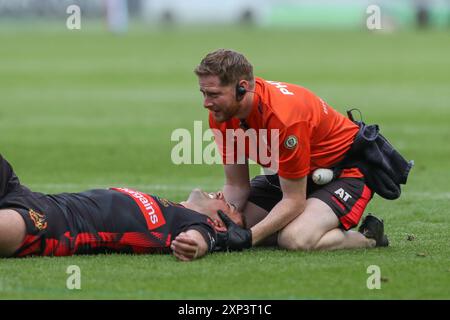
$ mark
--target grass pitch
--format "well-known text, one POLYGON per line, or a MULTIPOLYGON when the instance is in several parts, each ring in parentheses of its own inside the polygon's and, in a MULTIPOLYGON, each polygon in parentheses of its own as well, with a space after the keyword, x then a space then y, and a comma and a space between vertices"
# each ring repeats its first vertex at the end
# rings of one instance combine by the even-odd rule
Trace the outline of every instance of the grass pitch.
POLYGON ((176 166, 171 163, 170 152, 175 143, 169 139, 175 128, 193 129, 193 120, 201 120, 207 129, 207 113, 202 109, 201 99, 193 69, 207 52, 220 47, 233 48, 246 54, 255 67, 255 74, 268 79, 298 83, 314 91, 342 113, 351 106, 361 109, 366 123, 379 123, 383 133, 409 159, 414 159, 416 163, 400 200, 386 201, 376 196, 367 209, 383 219, 392 246, 382 249, 324 252, 290 252, 272 249, 253 249, 245 252, 214 254, 193 263, 179 263, 173 256, 149 255, 145 256, 109 255, 48 258, 0 259, 0 298, 5 299, 450 299, 449 211, 450 133, 450 43, 445 32, 402 32, 391 34, 341 31, 321 32, 291 30, 221 29, 204 30, 196 29, 146 31, 137 27, 121 37, 106 34, 95 28, 86 27, 80 31, 67 31, 62 26, 39 30, 6 28, 0 31, 0 151, 13 165, 22 182, 37 191, 52 193, 83 190, 96 187, 127 186, 178 201, 184 199, 192 188, 199 186, 207 190, 217 190, 224 183, 221 166, 193 165, 176 166), (381 290, 369 290, 366 285, 369 265, 380 266, 382 278, 381 290), (66 268, 77 264, 81 269, 81 290, 68 290, 66 268))

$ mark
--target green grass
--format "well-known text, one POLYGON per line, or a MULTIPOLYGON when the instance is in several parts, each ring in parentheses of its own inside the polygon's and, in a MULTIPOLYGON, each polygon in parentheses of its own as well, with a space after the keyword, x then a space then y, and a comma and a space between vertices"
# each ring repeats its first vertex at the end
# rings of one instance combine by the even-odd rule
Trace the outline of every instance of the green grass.
POLYGON ((193 120, 202 120, 207 128, 207 115, 201 106, 201 98, 192 70, 207 52, 218 47, 229 47, 244 52, 254 64, 256 74, 269 79, 298 83, 314 91, 342 113, 349 107, 360 107, 367 123, 380 123, 384 135, 409 159, 414 159, 416 163, 400 200, 386 201, 376 196, 367 209, 384 218, 392 246, 385 249, 303 253, 269 249, 255 249, 241 253, 215 254, 191 263, 180 263, 173 256, 151 255, 146 256, 110 255, 49 258, 0 259, 0 298, 9 299, 371 299, 450 299, 449 211, 450 133, 450 44, 447 33, 434 32, 381 34, 360 32, 319 32, 282 29, 271 30, 241 29, 176 29, 147 31, 137 28, 123 37, 108 35, 95 28, 72 32, 57 27, 37 30, 5 28, 0 31, 0 151, 14 166, 23 183, 37 191, 48 192, 79 191, 94 187, 129 186, 178 201, 184 199, 191 188, 198 186, 208 190, 220 188, 223 181, 221 166, 194 165, 176 166, 170 162, 170 152, 175 143, 170 141, 171 131, 181 127, 193 130, 193 120), (77 264, 82 270, 82 290, 66 290, 66 267, 77 264), (384 281, 380 290, 368 290, 366 285, 368 265, 379 265, 384 281), (408 242, 406 234, 414 234, 417 239, 408 242))

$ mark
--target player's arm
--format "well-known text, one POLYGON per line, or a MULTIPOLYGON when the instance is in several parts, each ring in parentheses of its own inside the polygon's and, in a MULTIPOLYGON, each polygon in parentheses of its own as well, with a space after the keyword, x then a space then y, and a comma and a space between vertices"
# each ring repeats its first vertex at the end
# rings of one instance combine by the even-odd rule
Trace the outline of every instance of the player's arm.
POLYGON ((190 261, 201 257, 205 255, 208 251, 208 245, 205 239, 199 231, 193 229, 189 229, 188 231, 182 232, 172 241, 171 248, 175 257, 183 261, 190 261))
POLYGON ((252 245, 254 245, 268 236, 280 230, 304 211, 306 204, 306 187, 307 177, 296 179, 287 179, 280 177, 280 184, 283 194, 283 198, 269 213, 263 220, 251 228, 252 240, 252 245))
POLYGON ((242 211, 247 201, 250 191, 249 170, 248 163, 244 164, 224 164, 225 180, 225 184, 223 190, 224 196, 227 202, 234 204, 238 210, 242 211))
POLYGON ((26 235, 26 228, 25 221, 17 211, 9 209, 0 209, 0 257, 8 257, 13 255, 22 243, 26 235))
POLYGON ((219 210, 218 213, 225 224, 227 228, 227 232, 222 235, 217 237, 217 247, 232 250, 241 250, 252 246, 284 227, 304 211, 306 204, 306 177, 298 179, 284 179, 280 177, 280 183, 283 193, 283 198, 271 211, 264 219, 250 229, 245 229, 236 224, 225 214, 219 210))
POLYGON ((280 185, 283 195, 282 200, 276 204, 265 218, 251 228, 252 240, 253 245, 259 242, 268 236, 280 230, 302 213, 306 206, 307 173, 309 172, 310 156, 311 124, 306 121, 299 121, 280 131, 279 158, 279 166, 278 173, 280 181, 280 185))

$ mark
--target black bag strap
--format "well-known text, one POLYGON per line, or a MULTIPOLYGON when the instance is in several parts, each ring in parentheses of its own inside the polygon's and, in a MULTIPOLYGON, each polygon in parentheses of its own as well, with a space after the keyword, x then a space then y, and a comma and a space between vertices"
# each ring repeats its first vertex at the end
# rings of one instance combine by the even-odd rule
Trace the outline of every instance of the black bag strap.
POLYGON ((359 123, 364 123, 363 121, 363 117, 361 111, 357 108, 353 108, 346 111, 348 117, 352 122, 356 123, 361 122, 359 123), (354 118, 353 113, 353 111, 358 111, 360 117, 360 121, 356 121, 354 118))

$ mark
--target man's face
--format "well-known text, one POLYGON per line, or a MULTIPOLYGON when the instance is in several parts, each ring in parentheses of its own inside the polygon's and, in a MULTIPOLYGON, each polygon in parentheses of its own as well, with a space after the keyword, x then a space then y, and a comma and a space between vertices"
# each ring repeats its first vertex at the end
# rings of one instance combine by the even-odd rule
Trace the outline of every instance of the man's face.
POLYGON ((208 193, 203 191, 200 189, 194 189, 190 194, 187 202, 192 204, 197 207, 197 211, 207 215, 214 220, 221 220, 217 213, 218 210, 221 210, 227 215, 236 223, 241 226, 243 226, 243 222, 241 213, 239 212, 233 204, 226 202, 222 192, 212 192, 208 193))
POLYGON ((220 123, 227 121, 237 114, 239 110, 239 104, 236 100, 235 85, 222 86, 218 76, 200 76, 199 81, 200 91, 202 92, 204 99, 203 106, 209 110, 210 110, 215 121, 220 123))

